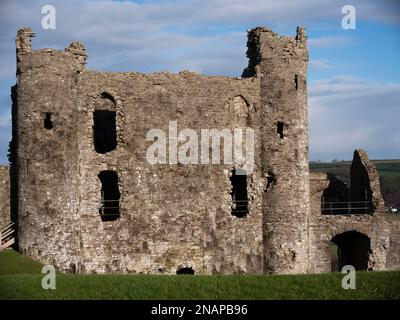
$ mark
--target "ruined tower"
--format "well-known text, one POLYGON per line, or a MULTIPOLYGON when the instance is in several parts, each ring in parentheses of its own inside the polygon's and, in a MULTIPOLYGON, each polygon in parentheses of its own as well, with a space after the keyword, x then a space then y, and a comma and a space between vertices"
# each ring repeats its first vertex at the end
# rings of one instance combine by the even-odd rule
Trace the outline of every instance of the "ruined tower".
POLYGON ((267 183, 263 198, 263 227, 265 272, 280 273, 302 273, 306 272, 307 255, 307 228, 309 209, 309 187, 308 146, 307 101, 306 69, 308 60, 308 54, 304 29, 298 27, 296 37, 281 37, 269 30, 257 27, 249 32, 248 46, 249 66, 244 72, 244 76, 255 76, 260 78, 261 115, 262 119, 261 131, 262 149, 261 164, 267 183))
POLYGON ((77 76, 85 64, 81 58, 85 54, 72 47, 63 52, 51 49, 32 50, 31 45, 32 29, 24 28, 18 31, 16 42, 17 64, 17 82, 12 91, 13 99, 13 137, 11 155, 13 175, 18 193, 14 193, 13 207, 18 211, 18 229, 19 246, 22 252, 34 257, 40 257, 41 262, 63 266, 63 270, 74 271, 79 250, 79 220, 77 216, 78 195, 76 191, 78 186, 77 173, 77 119, 78 115, 75 94, 75 86, 78 79, 77 76))

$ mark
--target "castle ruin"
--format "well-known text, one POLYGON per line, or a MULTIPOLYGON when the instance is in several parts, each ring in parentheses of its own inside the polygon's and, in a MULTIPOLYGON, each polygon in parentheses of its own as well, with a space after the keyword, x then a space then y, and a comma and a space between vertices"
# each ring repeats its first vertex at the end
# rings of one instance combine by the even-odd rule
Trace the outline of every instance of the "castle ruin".
MULTIPOLYGON (((305 30, 299 27, 295 37, 280 36, 265 28, 256 27, 248 32, 248 65, 241 78, 200 75, 192 72, 143 74, 134 72, 98 72, 85 69, 87 54, 81 42, 74 42, 63 51, 52 49, 31 50, 32 31, 28 28, 19 29, 16 40, 17 58, 17 81, 12 91, 11 188, 11 217, 18 225, 18 249, 24 254, 64 272, 80 273, 211 274, 315 273, 339 270, 344 264, 352 264, 359 270, 390 270, 400 268, 400 237, 396 236, 400 225, 386 221, 377 172, 364 151, 356 149, 351 170, 351 186, 344 185, 325 173, 309 173, 306 72, 308 56, 305 30), (152 142, 145 138, 150 129, 159 128, 167 132, 170 121, 176 121, 178 128, 190 128, 197 132, 213 128, 218 130, 248 127, 254 130, 254 168, 249 175, 236 175, 235 164, 149 164, 145 155, 152 142), (338 248, 338 261, 333 263, 330 250, 333 242, 338 248)), ((0 197, 7 197, 10 191, 5 190, 0 197)))

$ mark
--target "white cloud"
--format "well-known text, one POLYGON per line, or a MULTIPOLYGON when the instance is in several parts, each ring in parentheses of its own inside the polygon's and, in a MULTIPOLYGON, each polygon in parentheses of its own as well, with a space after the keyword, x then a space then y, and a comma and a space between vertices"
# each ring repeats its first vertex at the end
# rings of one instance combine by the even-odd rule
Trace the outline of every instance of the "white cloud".
POLYGON ((308 44, 310 47, 323 48, 339 47, 349 45, 353 43, 353 41, 350 37, 336 36, 323 36, 325 37, 313 38, 309 38, 308 40, 308 44))
POLYGON ((6 114, 0 115, 0 127, 10 127, 11 125, 11 114, 7 112, 6 114))
MULTIPOLYGON (((229 31, 232 26, 252 27, 267 24, 275 29, 281 29, 288 33, 294 34, 296 24, 315 27, 337 23, 339 29, 341 14, 340 10, 345 1, 329 0, 307 0, 299 2, 298 0, 275 1, 255 0, 169 1, 165 2, 155 1, 139 4, 127 1, 93 0, 80 1, 76 0, 65 1, 57 0, 51 2, 56 7, 57 29, 48 31, 41 30, 41 8, 47 1, 5 1, 0 3, 0 68, 5 71, 0 77, 9 77, 15 69, 14 40, 16 30, 22 26, 31 26, 38 35, 33 42, 34 47, 55 47, 61 49, 67 46, 71 41, 80 40, 84 42, 89 54, 89 67, 104 70, 127 70, 152 71, 188 69, 192 66, 209 74, 220 74, 239 75, 246 64, 245 52, 246 38, 245 32, 239 35, 229 31), (226 61, 221 68, 216 61, 226 61), (231 71, 227 71, 227 66, 235 66, 231 71), (227 47, 237 53, 229 54, 227 47)), ((354 0, 352 4, 357 8, 358 20, 386 18, 391 21, 399 14, 394 3, 387 0, 378 2, 354 0)), ((343 46, 351 43, 351 38, 340 36, 309 38, 309 46, 322 47, 343 46)))
POLYGON ((309 95, 310 151, 314 159, 321 158, 327 160, 335 154, 347 154, 356 148, 365 148, 373 158, 378 158, 385 154, 398 155, 395 157, 400 157, 400 131, 396 130, 400 116, 400 83, 388 83, 376 82, 347 75, 340 75, 329 79, 315 81, 310 84, 309 95))
POLYGON ((329 69, 333 67, 327 60, 321 60, 311 59, 309 62, 309 67, 312 69, 318 70, 322 70, 329 69))

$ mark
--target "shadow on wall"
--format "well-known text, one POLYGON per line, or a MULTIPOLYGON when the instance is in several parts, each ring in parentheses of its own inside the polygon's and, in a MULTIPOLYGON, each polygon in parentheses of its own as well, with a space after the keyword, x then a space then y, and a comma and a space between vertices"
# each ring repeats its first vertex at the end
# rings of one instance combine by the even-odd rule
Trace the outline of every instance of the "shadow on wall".
POLYGON ((383 203, 379 185, 379 177, 374 166, 369 160, 364 150, 355 150, 350 172, 350 187, 346 182, 342 181, 332 174, 328 173, 327 177, 329 182, 328 186, 323 192, 321 200, 321 213, 330 215, 335 214, 373 214, 377 209, 379 204, 383 203))

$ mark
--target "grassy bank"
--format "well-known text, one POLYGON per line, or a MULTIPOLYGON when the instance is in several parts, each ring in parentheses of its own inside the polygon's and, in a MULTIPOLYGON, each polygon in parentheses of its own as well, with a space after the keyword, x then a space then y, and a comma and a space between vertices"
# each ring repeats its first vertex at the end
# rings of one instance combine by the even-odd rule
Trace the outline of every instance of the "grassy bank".
POLYGON ((175 276, 123 275, 73 275, 57 274, 56 290, 44 290, 41 286, 42 275, 40 273, 41 265, 14 252, 1 252, 0 257, 0 299, 153 299, 157 300, 168 299, 289 299, 400 299, 400 272, 358 272, 356 280, 357 290, 344 290, 341 286, 341 281, 344 275, 336 273, 313 275, 278 275, 270 276, 266 275, 214 276, 191 276, 187 275, 175 276))

